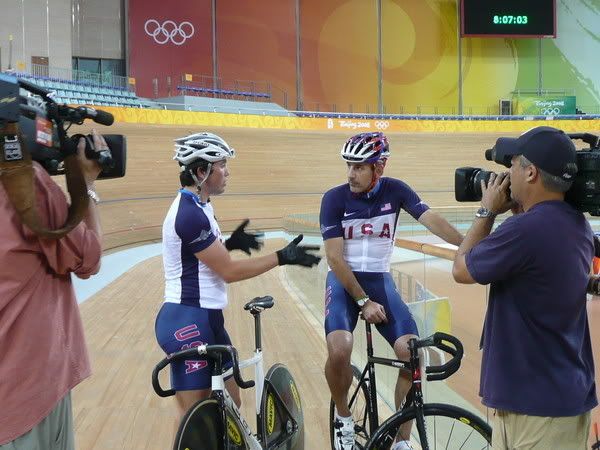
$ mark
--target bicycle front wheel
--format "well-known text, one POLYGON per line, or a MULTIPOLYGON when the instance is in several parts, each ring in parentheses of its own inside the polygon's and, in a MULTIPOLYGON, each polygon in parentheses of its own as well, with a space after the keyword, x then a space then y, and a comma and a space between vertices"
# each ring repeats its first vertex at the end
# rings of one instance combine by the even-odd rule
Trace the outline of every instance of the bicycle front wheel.
MULTIPOLYGON (((423 450, 452 449, 475 450, 482 450, 491 449, 491 427, 477 416, 461 408, 444 404, 424 404, 423 409, 426 436, 418 436, 416 423, 413 427, 413 439, 420 444, 423 450)), ((364 449, 372 450, 386 450, 390 448, 401 425, 416 418, 416 408, 413 406, 405 410, 396 413, 382 424, 375 432, 364 449)))
POLYGON ((173 449, 180 450, 200 449, 205 450, 246 450, 253 448, 247 443, 244 428, 230 408, 226 408, 225 413, 226 424, 224 423, 222 406, 217 399, 210 398, 199 401, 190 408, 183 418, 177 432, 173 449))
MULTIPOLYGON (((349 406, 355 425, 355 448, 359 449, 363 449, 370 436, 370 414, 372 410, 370 396, 370 387, 367 379, 361 379, 361 372, 356 366, 352 365, 353 378, 349 393, 349 406)), ((335 449, 334 442, 336 430, 334 424, 334 412, 335 405, 332 399, 330 402, 330 440, 331 448, 335 449)))

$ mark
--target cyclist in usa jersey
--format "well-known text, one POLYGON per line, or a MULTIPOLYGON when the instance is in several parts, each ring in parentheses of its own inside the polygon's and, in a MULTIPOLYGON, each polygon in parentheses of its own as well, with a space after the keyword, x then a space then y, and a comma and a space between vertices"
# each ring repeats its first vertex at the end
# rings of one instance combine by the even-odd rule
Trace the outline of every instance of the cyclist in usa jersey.
MULTIPOLYGON (((306 251, 319 249, 314 246, 299 246, 302 235, 297 237, 283 249, 268 255, 242 260, 231 258, 228 251, 238 249, 250 254, 251 249, 258 249, 260 245, 256 235, 245 232, 246 220, 235 230, 226 242, 223 238, 209 197, 224 193, 229 172, 226 160, 235 156, 234 150, 219 136, 209 133, 198 133, 176 140, 174 159, 179 163, 181 187, 169 210, 163 224, 162 236, 163 259, 165 279, 165 299, 156 319, 155 330, 158 343, 167 354, 204 344, 231 344, 224 322, 222 311, 227 305, 227 283, 243 280, 259 275, 279 265, 290 264, 310 267, 318 263, 320 258, 306 251)), ((205 358, 171 363, 171 385, 176 391, 176 399, 182 415, 196 402, 210 395, 211 376, 212 366, 205 358)), ((226 387, 239 406, 239 389, 233 380, 226 380, 226 387)))
MULTIPOLYGON (((341 155, 348 168, 348 183, 336 187, 325 193, 321 203, 320 226, 330 270, 327 275, 325 299, 325 330, 327 338, 328 357, 325 367, 325 373, 332 397, 336 405, 336 450, 352 450, 354 445, 354 428, 347 397, 352 378, 350 359, 353 343, 353 331, 360 313, 368 322, 376 324, 379 331, 393 348, 398 358, 404 360, 409 359, 408 340, 417 336, 417 328, 413 318, 397 291, 389 271, 398 216, 402 208, 433 233, 450 243, 459 245, 464 237, 443 218, 432 211, 406 183, 394 178, 382 177, 390 153, 387 138, 381 133, 361 133, 349 139, 342 148, 341 155)), ((395 393, 396 407, 400 406, 411 384, 410 378, 399 376, 395 393)), ((394 450, 409 448, 409 429, 401 430, 402 440, 395 443, 394 450)))

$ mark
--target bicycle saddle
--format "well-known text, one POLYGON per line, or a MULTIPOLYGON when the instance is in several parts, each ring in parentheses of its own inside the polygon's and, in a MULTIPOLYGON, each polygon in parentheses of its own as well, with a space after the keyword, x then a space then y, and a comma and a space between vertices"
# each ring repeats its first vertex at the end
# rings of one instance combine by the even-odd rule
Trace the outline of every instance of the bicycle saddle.
POLYGON ((270 296, 266 296, 262 297, 257 297, 247 303, 244 307, 245 310, 255 311, 259 311, 265 309, 273 307, 274 303, 274 299, 270 296))

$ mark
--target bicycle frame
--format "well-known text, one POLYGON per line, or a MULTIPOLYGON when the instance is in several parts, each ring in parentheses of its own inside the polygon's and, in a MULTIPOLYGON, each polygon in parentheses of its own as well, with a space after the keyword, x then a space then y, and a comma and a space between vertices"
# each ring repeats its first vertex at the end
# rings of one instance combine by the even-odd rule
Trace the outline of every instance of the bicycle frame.
MULTIPOLYGON (((414 340, 409 341, 410 357, 410 362, 393 359, 374 356, 371 323, 365 322, 366 326, 367 356, 367 362, 361 374, 359 385, 368 380, 370 386, 369 393, 370 397, 369 424, 371 430, 376 430, 379 426, 375 366, 377 364, 394 367, 411 372, 413 384, 407 394, 403 409, 413 404, 422 406, 423 402, 421 382, 420 364, 420 360, 417 349, 414 345, 414 340), (415 368, 411 371, 411 366, 415 368), (368 372, 368 378, 366 376, 368 372)), ((357 390, 350 400, 352 404, 360 389, 357 390)))
POLYGON ((271 366, 265 374, 261 337, 261 324, 260 315, 263 310, 272 307, 274 303, 271 296, 255 298, 243 307, 255 317, 255 349, 252 357, 239 362, 237 351, 232 345, 203 345, 182 350, 168 355, 156 365, 152 373, 152 384, 155 391, 161 398, 177 394, 174 389, 165 389, 160 385, 159 372, 173 362, 185 358, 194 358, 201 355, 211 359, 214 363, 211 375, 211 396, 194 404, 185 415, 177 432, 176 445, 204 445, 196 431, 199 429, 213 437, 210 442, 211 448, 229 448, 228 444, 232 444, 236 448, 247 448, 251 450, 259 450, 271 448, 279 448, 302 449, 304 440, 304 419, 300 397, 293 377, 285 365, 278 363, 271 366), (238 386, 243 389, 255 387, 256 435, 225 388, 225 379, 233 375, 238 386), (254 380, 244 381, 240 373, 240 368, 254 366, 254 380), (230 355, 232 368, 223 372, 223 355, 230 355))
MULTIPOLYGON (((262 450, 263 446, 253 433, 251 428, 243 417, 239 409, 225 388, 224 380, 233 375, 233 368, 229 369, 223 374, 220 361, 215 366, 214 372, 211 378, 211 388, 212 392, 211 397, 215 398, 224 405, 223 412, 227 409, 231 410, 235 414, 235 418, 241 423, 245 437, 252 450, 262 450)), ((247 367, 254 366, 255 378, 255 406, 257 435, 261 437, 261 441, 264 436, 262 414, 260 411, 264 386, 264 369, 261 336, 261 331, 260 314, 255 314, 255 349, 253 357, 239 362, 239 366, 240 370, 247 367)), ((224 424, 227 424, 227 418, 223 416, 224 424)))
MULTIPOLYGON (((270 448, 268 436, 272 432, 263 414, 269 415, 268 409, 263 412, 263 399, 267 383, 271 386, 270 394, 287 412, 291 420, 288 424, 288 430, 298 430, 298 424, 289 408, 269 376, 278 365, 273 366, 265 376, 262 350, 260 313, 253 313, 255 321, 255 349, 253 357, 239 362, 238 366, 240 370, 246 367, 254 366, 255 372, 254 386, 255 390, 256 436, 251 428, 243 417, 237 406, 225 388, 224 379, 233 374, 233 367, 223 373, 222 368, 222 361, 220 357, 216 360, 211 378, 211 398, 216 399, 222 406, 223 422, 227 428, 223 436, 226 441, 228 433, 231 440, 240 430, 229 435, 231 430, 227 411, 232 411, 235 420, 240 424, 247 443, 251 450, 258 450, 270 448)), ((275 403, 272 403, 273 411, 275 415, 275 403)))
MULTIPOLYGON (((361 426, 366 432, 367 418, 364 414, 368 415, 368 424, 370 433, 365 434, 371 443, 369 435, 376 434, 379 426, 375 364, 389 366, 404 370, 411 374, 412 385, 408 391, 402 408, 391 417, 386 423, 396 416, 412 415, 411 420, 415 421, 419 437, 427 437, 425 415, 431 415, 431 410, 426 408, 423 397, 422 384, 423 372, 428 375, 424 377, 430 381, 446 379, 459 369, 464 350, 462 345, 458 339, 445 333, 437 332, 427 338, 421 339, 413 338, 408 341, 409 355, 408 361, 374 356, 372 328, 369 323, 365 321, 367 348, 367 363, 358 377, 358 384, 352 393, 349 402, 351 409, 362 391, 367 399, 366 410, 363 410, 361 426), (419 348, 435 348, 453 356, 450 360, 440 365, 428 365, 422 369, 419 348)), ((485 436, 485 427, 480 427, 484 432, 480 435, 485 436)), ((468 411, 465 411, 466 417, 470 417, 468 411)), ((438 404, 432 404, 428 406, 441 406, 438 404)), ((475 426, 469 425, 473 428, 477 430, 475 426)), ((398 429, 393 433, 397 435, 398 429)))
MULTIPOLYGON (((245 442, 249 445, 250 450, 263 450, 263 447, 261 443, 253 433, 251 428, 242 415, 237 406, 227 391, 224 387, 223 376, 214 376, 211 383, 213 391, 211 397, 215 399, 223 405, 222 411, 223 415, 222 419, 226 429, 223 438, 225 441, 227 433, 232 433, 226 411, 233 411, 234 418, 240 423, 245 438, 245 442)), ((238 434, 240 430, 236 430, 238 434)))
MULTIPOLYGON (((239 366, 240 370, 247 367, 254 366, 255 368, 255 409, 257 417, 257 429, 259 421, 261 403, 264 387, 264 369, 262 348, 261 325, 260 314, 254 314, 255 326, 255 347, 254 356, 251 358, 246 360, 240 361, 239 366)), ((232 376, 233 371, 232 367, 223 374, 219 376, 215 375, 211 378, 211 384, 215 383, 215 378, 220 378, 222 380, 228 377, 232 376)))

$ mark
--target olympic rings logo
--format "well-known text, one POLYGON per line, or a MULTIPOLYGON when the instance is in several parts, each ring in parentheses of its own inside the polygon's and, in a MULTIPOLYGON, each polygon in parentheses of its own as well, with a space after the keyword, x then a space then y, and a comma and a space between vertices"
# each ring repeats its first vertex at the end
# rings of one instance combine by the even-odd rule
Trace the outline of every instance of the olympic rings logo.
POLYGON ((387 121, 376 121, 375 123, 375 127, 378 129, 383 130, 387 129, 389 126, 389 122, 387 121))
POLYGON ((542 115, 556 115, 560 114, 560 108, 556 107, 552 108, 545 108, 541 110, 542 115))
POLYGON ((160 45, 164 45, 170 41, 173 44, 178 46, 183 44, 185 41, 193 36, 195 32, 194 26, 190 22, 185 21, 178 25, 173 20, 166 20, 161 24, 156 20, 150 19, 145 22, 144 27, 146 34, 153 38, 156 43, 160 45))

